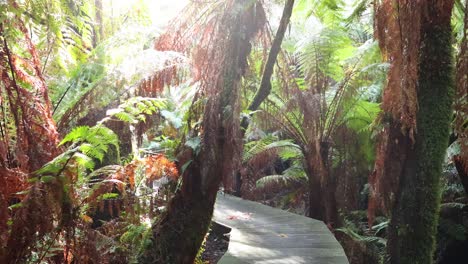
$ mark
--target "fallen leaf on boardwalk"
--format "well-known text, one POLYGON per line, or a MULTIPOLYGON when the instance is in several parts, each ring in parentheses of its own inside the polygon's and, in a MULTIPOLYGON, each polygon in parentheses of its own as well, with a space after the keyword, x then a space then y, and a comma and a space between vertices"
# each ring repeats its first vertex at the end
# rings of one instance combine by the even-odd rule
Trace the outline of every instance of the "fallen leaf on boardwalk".
POLYGON ((284 237, 289 237, 285 234, 280 234, 277 236, 284 237))
POLYGON ((243 220, 250 220, 251 218, 252 213, 246 213, 238 211, 233 214, 228 216, 227 219, 230 220, 238 220, 236 219, 243 220))

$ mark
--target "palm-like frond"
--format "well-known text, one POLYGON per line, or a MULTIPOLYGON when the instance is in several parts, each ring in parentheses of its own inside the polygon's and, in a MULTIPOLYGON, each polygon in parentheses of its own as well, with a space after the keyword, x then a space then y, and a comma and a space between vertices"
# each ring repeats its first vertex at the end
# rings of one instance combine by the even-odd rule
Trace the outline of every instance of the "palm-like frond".
POLYGON ((292 166, 285 170, 282 174, 278 175, 268 175, 263 177, 258 180, 257 180, 256 184, 257 188, 263 188, 269 185, 270 184, 286 184, 284 185, 290 184, 293 182, 302 182, 302 183, 306 182, 308 178, 302 166, 296 164, 296 165, 292 166))
POLYGON ((96 126, 92 127, 81 126, 74 129, 67 135, 64 138, 60 144, 72 143, 76 145, 79 145, 78 148, 83 154, 102 161, 106 152, 108 151, 108 146, 112 144, 118 152, 118 137, 113 131, 108 128, 101 125, 96 126))
POLYGON ((350 22, 355 21, 353 20, 358 20, 365 12, 371 8, 371 0, 355 0, 353 4, 353 8, 352 11, 348 16, 346 20, 347 20, 350 22))
POLYGON ((245 146, 243 157, 243 162, 248 162, 257 157, 261 155, 265 155, 267 153, 273 153, 277 154, 283 150, 287 150, 289 155, 297 156, 300 155, 300 150, 299 146, 295 144, 290 140, 279 140, 271 136, 257 141, 249 142, 245 146))
POLYGON ((341 21, 343 17, 343 13, 346 2, 342 0, 302 0, 298 2, 295 8, 296 12, 301 12, 305 17, 314 16, 319 19, 324 23, 329 24, 335 24, 341 21))

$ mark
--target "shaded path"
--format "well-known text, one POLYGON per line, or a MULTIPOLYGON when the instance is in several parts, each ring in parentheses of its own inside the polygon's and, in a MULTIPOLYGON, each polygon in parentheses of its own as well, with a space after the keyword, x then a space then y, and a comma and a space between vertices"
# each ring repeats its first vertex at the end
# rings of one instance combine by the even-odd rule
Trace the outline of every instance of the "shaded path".
POLYGON ((323 222, 267 206, 228 195, 218 194, 213 220, 221 224, 232 228, 228 250, 218 263, 223 264, 245 264, 249 263, 264 264, 294 264, 298 263, 319 264, 349 264, 341 246, 323 222))

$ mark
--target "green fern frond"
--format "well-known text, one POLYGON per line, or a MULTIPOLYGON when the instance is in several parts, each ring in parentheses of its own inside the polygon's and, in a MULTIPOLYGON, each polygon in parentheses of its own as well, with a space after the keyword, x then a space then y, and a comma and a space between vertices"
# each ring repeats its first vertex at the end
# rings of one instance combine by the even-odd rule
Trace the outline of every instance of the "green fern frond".
POLYGON ((383 238, 375 236, 369 236, 361 235, 357 233, 351 229, 346 227, 342 227, 344 228, 339 228, 335 230, 346 234, 352 238, 357 241, 363 242, 367 244, 373 244, 380 247, 385 247, 387 240, 383 238))
POLYGON ((284 171, 283 174, 279 175, 271 175, 265 176, 256 181, 256 187, 258 188, 262 188, 270 184, 277 183, 287 184, 293 182, 303 182, 307 181, 307 176, 302 166, 292 166, 284 171))
POLYGON ((370 5, 371 1, 372 0, 358 0, 353 3, 353 9, 351 13, 346 19, 349 22, 353 22, 351 21, 357 20, 368 10, 373 6, 370 5))
POLYGON ((72 142, 73 143, 81 141, 85 141, 87 137, 90 133, 90 127, 86 126, 77 126, 79 127, 75 127, 70 133, 68 133, 60 143, 60 146, 66 143, 72 142))
POLYGON ((81 166, 87 169, 92 169, 95 167, 95 163, 92 158, 86 155, 77 152, 74 155, 75 160, 79 166, 81 166))
MULTIPOLYGON (((152 115, 160 111, 167 106, 167 100, 163 98, 136 97, 132 97, 114 109, 107 110, 107 117, 115 117, 122 121, 129 123, 133 123, 144 122, 146 119, 146 115, 152 115)), ((101 120, 100 124, 104 122, 101 120)))
POLYGON ((79 150, 86 155, 99 160, 100 161, 102 161, 104 157, 104 153, 101 148, 96 148, 96 147, 90 144, 86 143, 80 145, 79 150))
POLYGON ((123 167, 120 165, 108 165, 95 170, 88 175, 89 178, 92 178, 97 177, 101 175, 110 175, 115 173, 123 167))
POLYGON ((300 153, 300 147, 292 142, 291 140, 277 140, 273 137, 267 137, 258 141, 250 142, 246 144, 245 149, 243 156, 243 161, 246 162, 261 154, 269 151, 289 149, 291 151, 283 154, 287 155, 292 153, 296 154, 300 153))
MULTIPOLYGON (((74 128, 70 133, 66 135, 60 143, 60 145, 68 143, 73 143, 74 145, 78 145, 78 149, 85 155, 102 161, 106 152, 108 151, 110 145, 114 146, 118 151, 119 145, 118 136, 110 129, 102 125, 97 125, 93 127, 83 126, 74 128)), ((94 166, 94 163, 92 163, 87 159, 82 156, 78 155, 77 157, 84 167, 90 168, 94 166)))

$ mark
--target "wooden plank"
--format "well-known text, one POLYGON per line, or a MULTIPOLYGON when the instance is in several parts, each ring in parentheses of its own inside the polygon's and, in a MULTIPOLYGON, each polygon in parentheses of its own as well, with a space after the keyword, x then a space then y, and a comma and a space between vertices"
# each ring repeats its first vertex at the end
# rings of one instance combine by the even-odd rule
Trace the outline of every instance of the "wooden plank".
POLYGON ((218 194, 213 220, 218 223, 231 228, 229 248, 219 262, 221 264, 246 264, 250 263, 261 264, 280 264, 284 263, 291 264, 301 263, 318 264, 349 264, 341 246, 323 222, 267 206, 228 195, 218 194))

